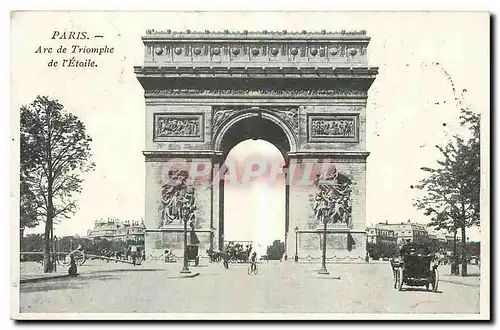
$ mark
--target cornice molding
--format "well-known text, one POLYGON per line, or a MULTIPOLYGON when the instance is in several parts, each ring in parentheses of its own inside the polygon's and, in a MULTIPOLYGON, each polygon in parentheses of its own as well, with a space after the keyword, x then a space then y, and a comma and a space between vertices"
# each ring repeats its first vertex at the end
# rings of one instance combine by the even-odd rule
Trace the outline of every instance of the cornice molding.
POLYGON ((178 78, 182 77, 203 78, 284 78, 311 79, 318 79, 323 78, 340 80, 341 79, 353 79, 374 80, 378 72, 378 67, 332 67, 308 66, 304 67, 298 66, 249 66, 243 67, 239 66, 217 65, 206 65, 193 63, 189 66, 166 66, 158 67, 152 66, 134 67, 134 71, 139 80, 149 78, 178 78))
POLYGON ((205 158, 213 158, 221 156, 223 152, 211 150, 185 150, 181 151, 175 150, 162 150, 160 151, 144 151, 142 152, 145 157, 145 161, 148 162, 162 161, 168 159, 185 158, 188 162, 190 159, 205 158))
POLYGON ((269 31, 265 30, 259 31, 250 31, 246 30, 240 31, 229 31, 231 30, 215 31, 206 30, 202 31, 194 31, 188 30, 184 31, 160 30, 148 29, 145 36, 141 37, 145 40, 154 38, 187 39, 199 38, 206 39, 232 39, 236 38, 251 39, 325 39, 352 38, 370 40, 365 30, 349 31, 344 30, 336 31, 329 31, 325 30, 317 31, 308 31, 304 30, 300 31, 290 31, 286 30, 278 31, 269 31))
POLYGON ((338 98, 367 98, 367 90, 351 88, 331 89, 304 89, 282 90, 266 89, 262 88, 260 89, 153 89, 145 90, 145 96, 148 98, 160 98, 164 97, 175 98, 202 98, 206 97, 229 98, 235 97, 242 98, 250 98, 254 99, 263 98, 267 99, 276 98, 321 98, 319 97, 329 98, 333 97, 338 98))
POLYGON ((324 151, 301 151, 297 152, 291 152, 287 154, 291 158, 301 159, 314 158, 321 158, 342 159, 353 159, 366 160, 370 153, 365 151, 332 151, 328 152, 324 151))

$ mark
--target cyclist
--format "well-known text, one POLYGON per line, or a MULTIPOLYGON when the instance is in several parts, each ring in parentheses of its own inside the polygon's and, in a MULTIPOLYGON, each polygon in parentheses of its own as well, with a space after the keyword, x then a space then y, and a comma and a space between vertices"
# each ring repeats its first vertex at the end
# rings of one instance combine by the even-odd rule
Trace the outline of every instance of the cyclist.
POLYGON ((253 252, 251 256, 250 263, 251 261, 251 270, 254 271, 257 269, 257 265, 256 264, 257 260, 257 256, 256 252, 253 252))

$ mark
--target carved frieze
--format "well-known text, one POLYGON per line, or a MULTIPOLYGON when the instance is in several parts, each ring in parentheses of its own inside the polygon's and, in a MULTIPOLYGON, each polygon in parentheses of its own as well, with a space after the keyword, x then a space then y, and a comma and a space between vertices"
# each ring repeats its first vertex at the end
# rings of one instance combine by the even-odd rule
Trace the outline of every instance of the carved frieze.
POLYGON ((358 116, 349 114, 342 115, 340 114, 332 114, 324 115, 310 114, 308 117, 308 142, 358 142, 359 124, 358 116))
POLYGON ((367 92, 361 89, 349 88, 327 89, 266 89, 263 88, 259 89, 151 89, 145 91, 145 95, 149 97, 233 97, 261 97, 265 98, 269 97, 274 98, 301 98, 324 97, 343 97, 347 98, 351 97, 355 98, 367 96, 367 92))
POLYGON ((203 114, 199 113, 193 114, 178 113, 160 114, 154 114, 154 123, 153 127, 154 131, 153 138, 155 142, 172 141, 204 141, 204 125, 203 114))

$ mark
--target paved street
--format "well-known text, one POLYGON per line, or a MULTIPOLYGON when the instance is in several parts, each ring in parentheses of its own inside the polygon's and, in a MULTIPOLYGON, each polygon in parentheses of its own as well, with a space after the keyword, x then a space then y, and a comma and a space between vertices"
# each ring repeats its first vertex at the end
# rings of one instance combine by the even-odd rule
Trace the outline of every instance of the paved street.
MULTIPOLYGON (((392 273, 388 263, 354 264, 329 264, 330 277, 322 278, 314 272, 320 264, 305 264, 270 262, 259 264, 259 274, 248 276, 246 264, 231 264, 229 270, 224 269, 220 263, 190 268, 202 274, 194 278, 167 278, 177 274, 181 267, 181 263, 171 264, 161 270, 128 267, 120 271, 114 270, 85 273, 85 266, 80 268, 82 275, 74 279, 69 278, 51 281, 21 284, 20 312, 79 312, 88 313, 111 312, 167 313, 186 312, 247 313, 267 312, 286 313, 479 313, 479 286, 473 283, 465 285, 440 281, 438 293, 426 292, 419 288, 410 288, 402 292, 393 289, 392 273)), ((443 275, 449 270, 442 269, 443 275)))

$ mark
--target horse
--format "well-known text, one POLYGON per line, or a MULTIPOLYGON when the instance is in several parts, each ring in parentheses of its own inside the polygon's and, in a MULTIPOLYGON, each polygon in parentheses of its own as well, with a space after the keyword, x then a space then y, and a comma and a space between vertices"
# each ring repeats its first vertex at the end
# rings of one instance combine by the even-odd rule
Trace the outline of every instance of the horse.
POLYGON ((223 253, 219 251, 208 250, 206 251, 209 258, 210 262, 220 262, 223 256, 223 253))

